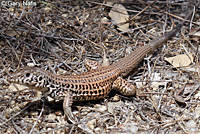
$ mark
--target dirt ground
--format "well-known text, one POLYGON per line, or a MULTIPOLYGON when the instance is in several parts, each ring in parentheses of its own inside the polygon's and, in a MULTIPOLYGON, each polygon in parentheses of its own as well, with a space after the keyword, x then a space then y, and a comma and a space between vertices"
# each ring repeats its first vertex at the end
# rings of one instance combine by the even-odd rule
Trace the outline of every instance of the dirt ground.
POLYGON ((9 3, 6 1, 1 1, 0 6, 0 109, 0 133, 33 133, 57 133, 122 133, 126 134, 137 133, 147 134, 152 133, 168 133, 172 134, 187 133, 200 133, 200 41, 200 7, 198 4, 199 0, 129 0, 102 1, 62 0, 55 1, 51 0, 41 1, 16 1, 14 0, 9 3), (122 95, 115 91, 111 91, 108 96, 101 100, 78 102, 73 103, 72 110, 78 122, 74 124, 70 123, 63 114, 62 101, 58 101, 53 98, 41 96, 38 90, 27 87, 17 84, 9 83, 6 78, 13 72, 26 66, 33 67, 38 67, 56 74, 63 75, 76 75, 87 71, 83 61, 87 59, 93 60, 104 66, 111 64, 121 59, 140 46, 144 45, 168 32, 180 22, 186 15, 191 10, 195 11, 190 19, 175 36, 164 44, 152 54, 148 54, 140 63, 125 79, 137 86, 137 92, 135 96, 128 97, 122 95))

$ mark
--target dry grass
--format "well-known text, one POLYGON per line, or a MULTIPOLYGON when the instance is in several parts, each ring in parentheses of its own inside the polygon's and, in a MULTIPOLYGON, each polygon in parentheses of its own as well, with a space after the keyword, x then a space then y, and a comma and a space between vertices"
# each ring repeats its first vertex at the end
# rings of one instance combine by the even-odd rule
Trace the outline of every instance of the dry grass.
MULTIPOLYGON (((38 67, 48 70, 52 70, 56 73, 64 75, 72 75, 81 73, 87 71, 84 66, 83 60, 87 58, 96 61, 103 62, 104 51, 111 64, 120 59, 139 46, 145 44, 168 31, 176 24, 181 21, 179 17, 183 18, 187 11, 192 9, 196 0, 190 1, 179 0, 179 2, 171 3, 164 1, 158 1, 142 12, 152 1, 145 2, 140 0, 132 1, 121 3, 129 11, 130 19, 130 28, 136 30, 123 34, 114 27, 112 23, 101 23, 103 18, 108 16, 110 7, 100 3, 95 3, 87 1, 66 1, 62 0, 55 2, 49 0, 48 2, 37 2, 37 6, 22 7, 12 6, 0 6, 0 55, 2 63, 0 65, 0 133, 131 133, 135 132, 140 133, 200 133, 200 96, 198 96, 200 87, 200 68, 199 59, 200 55, 199 42, 189 37, 189 22, 182 28, 182 32, 169 41, 161 48, 154 53, 151 58, 147 58, 141 62, 139 66, 135 72, 130 74, 126 79, 141 86, 138 90, 136 96, 130 97, 119 95, 115 92, 111 92, 108 97, 102 100, 85 102, 75 102, 73 105, 73 112, 80 121, 76 124, 71 124, 66 121, 63 113, 62 102, 56 102, 53 100, 41 98, 38 99, 35 90, 30 89, 21 91, 13 91, 10 83, 6 82, 7 71, 12 71, 31 64, 38 67), (170 57, 191 52, 195 58, 189 66, 176 68, 164 60, 164 57, 170 57), (157 82, 153 78, 154 73, 161 76, 157 82), (141 13, 136 17, 135 15, 141 13)), ((194 15, 192 29, 199 29, 200 9, 196 7, 196 12, 194 15)))

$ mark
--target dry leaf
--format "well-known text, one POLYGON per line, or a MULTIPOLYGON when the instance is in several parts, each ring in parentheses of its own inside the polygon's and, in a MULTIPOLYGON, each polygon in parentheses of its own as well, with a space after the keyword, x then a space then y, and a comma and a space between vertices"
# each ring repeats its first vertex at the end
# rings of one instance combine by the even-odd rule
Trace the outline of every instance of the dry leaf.
POLYGON ((28 65, 26 66, 33 67, 35 66, 35 64, 31 62, 26 64, 28 65))
POLYGON ((192 54, 189 54, 190 57, 189 58, 187 54, 180 54, 182 55, 178 55, 173 57, 167 58, 166 57, 163 59, 167 61, 175 67, 179 67, 186 66, 190 65, 194 58, 193 58, 192 54))
POLYGON ((185 67, 184 70, 188 72, 195 72, 200 73, 200 64, 197 64, 194 66, 185 67))
POLYGON ((47 27, 48 25, 52 25, 52 20, 50 20, 46 23, 47 27))
POLYGON ((13 37, 17 35, 17 32, 13 30, 7 30, 5 33, 10 36, 13 37))
POLYGON ((93 130, 95 128, 96 120, 97 119, 92 119, 94 120, 89 120, 87 124, 87 127, 91 130, 93 130))
MULTIPOLYGON (((200 105, 198 104, 195 109, 195 115, 196 113, 195 118, 196 119, 200 117, 200 105)), ((200 97, 200 96, 199 95, 199 97, 200 97)))
POLYGON ((121 130, 127 132, 134 133, 132 134, 137 133, 138 129, 138 124, 134 122, 132 123, 126 123, 118 125, 118 126, 120 129, 121 130))
POLYGON ((195 41, 199 41, 200 39, 200 31, 197 31, 200 29, 193 29, 195 28, 191 29, 190 34, 192 40, 195 41))
POLYGON ((107 110, 106 106, 98 104, 97 104, 93 107, 98 111, 105 112, 107 110))
POLYGON ((192 92, 194 91, 192 90, 197 90, 199 86, 199 85, 195 83, 194 84, 190 83, 192 84, 186 84, 184 90, 183 94, 182 92, 183 95, 190 94, 192 92))
POLYGON ((61 16, 65 18, 69 15, 67 14, 62 14, 61 16))
POLYGON ((122 23, 126 22, 129 18, 129 17, 128 13, 126 9, 123 5, 119 4, 114 4, 114 5, 109 14, 109 16, 110 16, 112 20, 116 22, 118 27, 119 27, 118 29, 123 32, 125 32, 129 30, 130 30, 129 27, 129 23, 123 24, 119 24, 122 23))
POLYGON ((194 98, 198 99, 199 97, 200 99, 200 91, 198 91, 194 96, 194 98))
POLYGON ((161 78, 161 74, 159 73, 152 73, 151 78, 151 80, 154 82, 151 83, 153 88, 153 90, 157 90, 158 89, 160 85, 164 85, 168 83, 166 82, 160 82, 162 77, 161 78))
POLYGON ((105 54, 104 53, 102 66, 109 66, 110 64, 108 58, 107 59, 105 54))
POLYGON ((28 87, 23 85, 17 84, 10 84, 10 86, 8 88, 9 90, 14 92, 15 91, 21 90, 19 91, 23 90, 28 89, 28 87))
POLYGON ((114 113, 114 109, 115 107, 119 107, 123 105, 124 103, 121 101, 117 102, 108 102, 107 104, 108 108, 107 106, 108 110, 108 112, 113 114, 114 113))
POLYGON ((44 7, 46 8, 43 8, 45 12, 48 12, 52 10, 52 8, 48 7, 44 7))
POLYGON ((186 129, 188 133, 194 133, 197 134, 198 132, 199 131, 198 128, 197 123, 193 120, 189 120, 189 121, 185 123, 186 129), (197 133, 196 133, 196 132, 197 132, 197 133))
POLYGON ((193 33, 193 36, 195 36, 199 37, 200 40, 200 31, 193 33))
POLYGON ((101 23, 103 23, 104 24, 109 22, 108 18, 106 17, 105 17, 101 19, 101 23))

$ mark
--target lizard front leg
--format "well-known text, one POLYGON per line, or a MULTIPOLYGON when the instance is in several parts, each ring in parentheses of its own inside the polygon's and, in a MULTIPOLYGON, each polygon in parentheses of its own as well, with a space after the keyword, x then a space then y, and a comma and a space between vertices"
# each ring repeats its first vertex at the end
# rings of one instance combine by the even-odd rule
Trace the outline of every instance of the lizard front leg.
POLYGON ((74 116, 71 110, 71 108, 73 101, 73 97, 70 93, 66 92, 68 93, 65 93, 65 95, 63 103, 63 107, 65 116, 69 119, 68 120, 72 122, 73 124, 77 122, 77 120, 74 116))
POLYGON ((113 83, 112 88, 117 91, 123 95, 127 96, 131 96, 136 94, 136 87, 132 84, 125 80, 121 77, 118 77, 113 83))

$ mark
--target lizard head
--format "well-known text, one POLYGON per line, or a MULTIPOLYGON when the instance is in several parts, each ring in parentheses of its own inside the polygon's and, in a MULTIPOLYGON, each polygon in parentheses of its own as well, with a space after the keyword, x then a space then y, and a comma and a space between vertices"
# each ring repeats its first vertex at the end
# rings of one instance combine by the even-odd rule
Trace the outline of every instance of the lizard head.
POLYGON ((10 83, 17 83, 22 84, 28 86, 33 86, 38 87, 43 86, 40 84, 44 84, 44 80, 40 73, 37 71, 41 71, 37 69, 32 67, 26 67, 21 69, 20 69, 11 74, 10 75, 7 79, 10 83))

